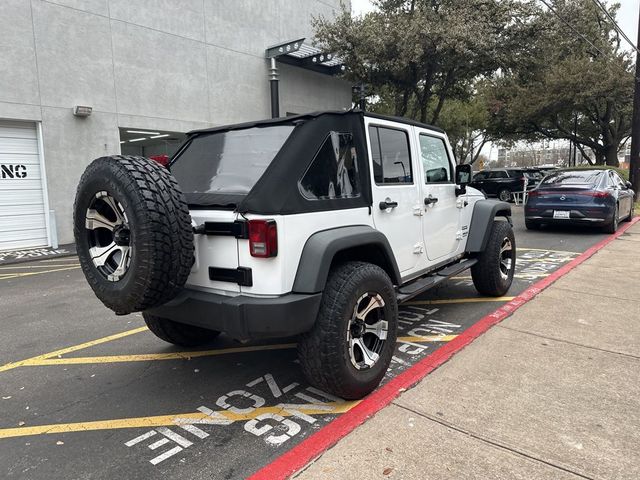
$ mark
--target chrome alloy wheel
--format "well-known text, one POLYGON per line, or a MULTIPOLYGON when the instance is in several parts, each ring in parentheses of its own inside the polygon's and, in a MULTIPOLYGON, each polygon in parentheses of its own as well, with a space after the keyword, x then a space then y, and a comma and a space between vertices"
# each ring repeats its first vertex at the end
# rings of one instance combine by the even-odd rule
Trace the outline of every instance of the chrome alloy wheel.
POLYGON ((130 264, 131 256, 130 236, 131 234, 127 217, 122 205, 106 192, 102 191, 97 193, 91 202, 86 212, 85 224, 89 246, 89 254, 96 269, 108 280, 114 282, 118 281, 126 274, 130 264))
POLYGON ((353 365, 357 370, 363 370, 371 368, 376 364, 384 347, 388 332, 388 323, 384 318, 384 307, 385 303, 380 294, 370 292, 363 295, 357 300, 352 316, 347 325, 347 338, 350 358, 353 365))
POLYGON ((508 238, 504 238, 501 246, 499 258, 500 263, 499 267, 501 277, 506 280, 508 278, 512 268, 513 268, 513 261, 512 257, 513 253, 513 248, 511 240, 508 238))

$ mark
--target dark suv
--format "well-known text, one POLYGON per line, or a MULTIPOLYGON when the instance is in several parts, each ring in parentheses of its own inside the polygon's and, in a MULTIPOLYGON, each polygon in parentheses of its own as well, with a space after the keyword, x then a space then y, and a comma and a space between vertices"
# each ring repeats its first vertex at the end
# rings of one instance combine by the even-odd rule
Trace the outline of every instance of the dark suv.
POLYGON ((510 201, 513 192, 521 192, 525 189, 530 190, 538 184, 541 178, 539 173, 532 171, 528 171, 522 168, 504 168, 500 169, 492 169, 480 171, 474 176, 470 186, 482 191, 487 196, 495 196, 504 201, 510 201))

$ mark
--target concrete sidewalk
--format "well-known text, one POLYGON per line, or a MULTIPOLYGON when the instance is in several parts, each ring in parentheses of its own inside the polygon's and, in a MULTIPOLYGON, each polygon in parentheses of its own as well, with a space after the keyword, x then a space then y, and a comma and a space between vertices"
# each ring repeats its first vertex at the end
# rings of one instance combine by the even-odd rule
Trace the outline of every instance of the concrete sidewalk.
POLYGON ((296 477, 303 479, 401 478, 406 479, 639 479, 640 475, 640 222, 623 235, 548 288, 504 321, 487 332, 414 387, 344 438, 296 477))

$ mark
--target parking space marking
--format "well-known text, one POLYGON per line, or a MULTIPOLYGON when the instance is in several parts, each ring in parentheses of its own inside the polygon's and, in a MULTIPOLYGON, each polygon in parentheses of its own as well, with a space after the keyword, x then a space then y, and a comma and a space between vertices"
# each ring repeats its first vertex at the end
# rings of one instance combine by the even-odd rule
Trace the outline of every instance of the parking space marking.
MULTIPOLYGON (((91 364, 116 363, 150 361, 175 360, 188 360, 195 358, 260 351, 291 349, 296 347, 296 343, 288 343, 286 344, 273 344, 200 351, 170 352, 166 353, 150 354, 113 355, 105 356, 80 357, 62 358, 43 358, 37 357, 22 361, 20 366, 45 366, 91 364)), ((457 335, 434 335, 420 337, 416 336, 398 337, 397 342, 446 342, 452 340, 457 335)))
POLYGON ((43 274, 63 271, 70 270, 78 269, 80 268, 79 264, 78 266, 67 266, 63 268, 58 268, 42 271, 34 272, 30 272, 10 274, 3 276, 0 279, 4 280, 16 278, 43 274))
MULTIPOLYGON (((17 367, 68 364, 107 363, 180 359, 186 359, 198 357, 250 351, 271 350, 289 348, 294 348, 295 344, 266 345, 215 350, 188 352, 172 352, 160 354, 143 354, 63 358, 53 358, 125 337, 148 330, 146 326, 137 328, 65 348, 19 361, 8 363, 0 366, 0 372, 8 371, 17 367)), ((465 299, 448 299, 408 302, 404 305, 439 304, 477 302, 484 302, 509 301, 511 297, 499 297, 495 298, 489 297, 476 297, 465 299)), ((436 339, 422 341, 447 341, 440 337, 436 339)), ((405 338, 399 336, 399 340, 405 338)))
MULTIPOLYGON (((296 411, 290 411, 280 406, 263 406, 246 413, 239 413, 228 410, 222 410, 209 413, 195 412, 167 415, 140 417, 82 422, 42 425, 27 427, 4 428, 0 429, 0 439, 50 434, 56 434, 102 430, 126 429, 131 428, 149 428, 174 426, 182 424, 207 424, 213 414, 218 417, 224 417, 225 424, 252 420, 263 414, 279 415, 284 417, 289 416, 295 416, 296 411)), ((338 402, 327 402, 320 405, 312 404, 304 404, 296 405, 297 410, 307 415, 330 415, 345 413, 361 401, 340 401, 338 402)))
POLYGON ((58 264, 36 265, 16 265, 4 266, 0 267, 0 270, 29 269, 39 269, 55 267, 61 267, 80 266, 79 263, 70 264, 72 263, 64 263, 62 264, 58 264))
POLYGON ((97 339, 44 354, 27 359, 2 365, 0 367, 0 372, 9 370, 26 365, 31 362, 43 360, 73 352, 111 341, 122 338, 148 330, 146 326, 130 330, 97 339))

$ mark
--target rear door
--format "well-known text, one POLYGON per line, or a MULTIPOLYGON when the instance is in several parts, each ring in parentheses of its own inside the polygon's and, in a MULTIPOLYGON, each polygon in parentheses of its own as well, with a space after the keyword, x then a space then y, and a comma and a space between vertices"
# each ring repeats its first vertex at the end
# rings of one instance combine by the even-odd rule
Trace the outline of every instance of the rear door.
POLYGON ((618 191, 619 205, 619 213, 621 217, 625 217, 630 214, 633 202, 633 195, 626 185, 625 181, 615 172, 611 170, 610 174, 613 182, 618 191))
POLYGON ((386 236, 394 253, 401 275, 405 277, 424 266, 425 258, 422 230, 421 216, 424 212, 420 203, 420 192, 418 183, 419 175, 415 170, 414 161, 412 157, 412 132, 411 127, 384 120, 364 117, 370 156, 373 200, 372 213, 375 227, 386 236))
POLYGON ((415 128, 416 140, 420 157, 420 181, 422 192, 422 201, 425 214, 423 218, 423 236, 426 246, 427 255, 429 262, 436 262, 443 259, 457 250, 459 242, 459 210, 455 191, 453 157, 445 137, 429 130, 419 128, 415 128))

